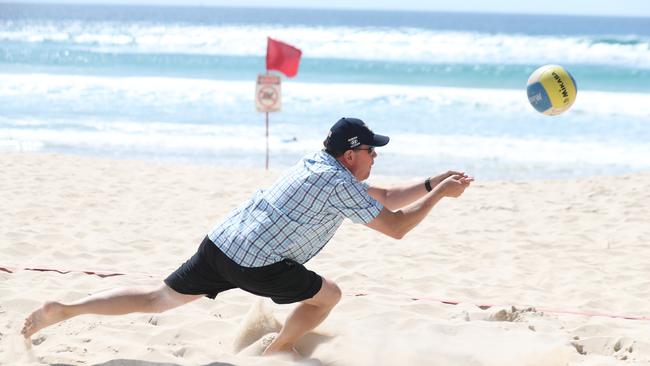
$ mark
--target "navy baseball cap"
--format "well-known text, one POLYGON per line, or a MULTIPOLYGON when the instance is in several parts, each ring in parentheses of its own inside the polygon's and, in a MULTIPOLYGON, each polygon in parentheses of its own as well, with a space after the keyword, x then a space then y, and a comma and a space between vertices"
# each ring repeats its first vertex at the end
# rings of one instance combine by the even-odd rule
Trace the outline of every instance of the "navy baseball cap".
POLYGON ((359 146, 363 144, 376 147, 384 146, 390 141, 388 136, 376 134, 361 120, 356 118, 342 118, 331 127, 328 137, 325 142, 326 149, 333 151, 345 151, 359 146))

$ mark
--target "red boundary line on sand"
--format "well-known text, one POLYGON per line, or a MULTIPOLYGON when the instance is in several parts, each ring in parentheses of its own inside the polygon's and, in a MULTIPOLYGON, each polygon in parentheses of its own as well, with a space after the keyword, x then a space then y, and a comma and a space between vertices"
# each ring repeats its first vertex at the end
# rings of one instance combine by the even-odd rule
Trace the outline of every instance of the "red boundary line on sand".
MULTIPOLYGON (((64 270, 49 268, 32 267, 26 268, 4 267, 0 267, 0 272, 4 272, 12 274, 20 270, 42 272, 53 272, 61 274, 76 273, 80 273, 97 276, 101 278, 120 276, 134 275, 134 273, 128 274, 129 273, 108 272, 89 270, 64 270)), ((539 307, 529 306, 539 311, 549 313, 577 315, 591 317, 603 317, 616 318, 628 320, 650 320, 650 316, 635 316, 593 312, 588 312, 568 310, 555 309, 539 307)), ((430 297, 408 297, 412 301, 424 301, 435 302, 449 305, 470 304, 483 310, 497 306, 514 306, 510 304, 505 305, 491 304, 481 304, 462 302, 454 300, 432 298, 430 297)), ((369 293, 360 292, 356 293, 347 293, 344 295, 358 297, 369 296, 369 293)), ((145 275, 151 277, 156 277, 150 274, 140 273, 140 275, 145 275)))
MULTIPOLYGON (((98 271, 80 270, 64 270, 49 268, 35 268, 30 267, 26 268, 6 267, 0 267, 0 272, 14 273, 20 270, 26 271, 47 272, 55 272, 60 274, 77 273, 83 273, 89 275, 95 275, 102 278, 127 275, 129 274, 124 273, 115 273, 98 271)), ((153 276, 146 274, 149 276, 153 277, 153 276)))
MULTIPOLYGON (((650 320, 650 316, 637 316, 623 315, 604 313, 584 311, 579 311, 545 308, 546 307, 527 306, 539 311, 549 313, 577 315, 591 317, 602 317, 617 318, 631 320, 650 320)), ((427 301, 431 301, 443 303, 443 304, 456 305, 462 304, 462 302, 451 300, 445 300, 423 297, 425 298, 411 298, 411 300, 416 301, 422 300, 427 301)), ((471 304, 484 310, 492 307, 499 306, 503 307, 514 306, 510 304, 504 304, 500 305, 496 304, 471 304)), ((521 308, 527 308, 522 306, 521 308)))

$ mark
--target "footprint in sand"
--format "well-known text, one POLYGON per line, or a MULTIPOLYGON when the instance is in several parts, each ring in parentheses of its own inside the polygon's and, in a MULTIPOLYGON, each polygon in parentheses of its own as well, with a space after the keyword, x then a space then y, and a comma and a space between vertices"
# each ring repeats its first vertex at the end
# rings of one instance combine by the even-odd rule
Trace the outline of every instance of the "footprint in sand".
POLYGON ((491 321, 495 321, 514 322, 524 321, 528 315, 537 315, 535 316, 543 315, 543 313, 538 313, 535 308, 529 307, 530 308, 519 309, 513 306, 509 309, 501 309, 494 312, 490 314, 487 320, 491 321))
POLYGON ((155 316, 151 316, 148 321, 148 323, 154 326, 157 326, 159 321, 159 317, 155 316))
POLYGON ((182 358, 185 354, 187 349, 186 350, 185 346, 174 351, 172 354, 176 357, 182 358))
POLYGON ((44 342, 47 338, 48 337, 44 335, 40 335, 37 337, 32 339, 31 342, 32 345, 37 346, 44 342))
POLYGON ((575 336, 573 341, 569 343, 575 348, 578 353, 583 355, 592 354, 596 354, 604 356, 612 356, 620 360, 627 360, 632 358, 636 342, 635 340, 627 337, 623 337, 619 338, 606 336, 598 336, 582 337, 575 336))

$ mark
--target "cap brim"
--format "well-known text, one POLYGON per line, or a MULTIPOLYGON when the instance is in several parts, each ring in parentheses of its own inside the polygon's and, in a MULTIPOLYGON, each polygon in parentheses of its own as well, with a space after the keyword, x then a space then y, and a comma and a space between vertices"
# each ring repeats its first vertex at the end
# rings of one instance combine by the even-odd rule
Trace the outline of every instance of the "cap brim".
POLYGON ((374 134, 372 144, 368 144, 375 147, 379 147, 384 146, 389 143, 390 138, 387 136, 376 134, 374 134))

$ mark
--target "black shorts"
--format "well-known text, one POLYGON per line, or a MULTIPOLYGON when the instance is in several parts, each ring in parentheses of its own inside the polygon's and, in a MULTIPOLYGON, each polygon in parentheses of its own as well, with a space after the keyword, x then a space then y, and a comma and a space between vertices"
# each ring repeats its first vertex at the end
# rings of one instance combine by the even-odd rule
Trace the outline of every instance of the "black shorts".
POLYGON ((214 299, 218 293, 234 288, 238 288, 257 295, 271 298, 276 304, 287 304, 302 301, 313 297, 320 289, 322 285, 322 278, 314 272, 308 270, 301 264, 289 259, 269 265, 258 267, 242 267, 229 258, 206 236, 195 254, 164 280, 169 287, 182 294, 195 295, 205 295, 210 298, 214 299))

